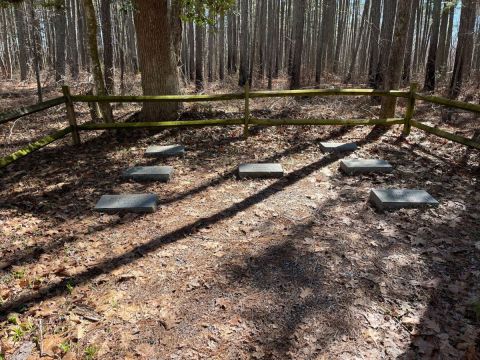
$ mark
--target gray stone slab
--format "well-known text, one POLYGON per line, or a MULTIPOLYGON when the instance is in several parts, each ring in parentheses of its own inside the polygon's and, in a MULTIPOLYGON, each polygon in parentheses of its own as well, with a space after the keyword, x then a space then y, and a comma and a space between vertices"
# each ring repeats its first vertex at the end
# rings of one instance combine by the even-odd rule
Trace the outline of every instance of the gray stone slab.
POLYGON ((358 148, 356 143, 349 143, 327 142, 320 142, 320 147, 323 152, 330 153, 337 153, 354 151, 358 148))
POLYGON ((95 211, 109 213, 123 212, 146 213, 152 213, 156 211, 158 199, 156 194, 123 194, 121 195, 103 195, 97 203, 95 207, 95 211))
POLYGON ((182 156, 185 154, 185 150, 184 146, 175 144, 177 145, 155 146, 149 146, 145 152, 145 156, 152 157, 165 157, 182 156))
POLYGON ((416 208, 428 206, 438 206, 438 201, 425 191, 421 190, 393 189, 372 189, 370 193, 370 201, 380 210, 394 210, 404 208, 416 208))
POLYGON ((284 171, 282 165, 278 163, 252 163, 248 164, 243 164, 239 166, 238 174, 240 178, 279 178, 284 175, 284 171))
POLYGON ((345 159, 340 161, 340 167, 342 171, 349 175, 359 174, 374 173, 389 173, 393 171, 392 165, 388 162, 384 160, 376 159, 345 159))
POLYGON ((138 167, 134 167, 127 170, 122 174, 122 178, 131 179, 137 181, 154 181, 167 182, 170 180, 173 173, 173 167, 167 166, 140 166, 138 167))

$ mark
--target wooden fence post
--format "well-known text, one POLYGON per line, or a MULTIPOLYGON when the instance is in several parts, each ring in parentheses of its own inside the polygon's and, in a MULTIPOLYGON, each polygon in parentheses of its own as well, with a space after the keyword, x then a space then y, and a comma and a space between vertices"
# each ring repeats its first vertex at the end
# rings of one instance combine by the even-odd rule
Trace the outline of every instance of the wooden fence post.
POLYGON ((405 119, 403 132, 403 136, 406 137, 410 134, 411 128, 411 122, 414 114, 415 106, 416 98, 415 100, 415 95, 417 91, 418 87, 418 83, 413 83, 410 85, 410 89, 407 108, 405 116, 405 119))
POLYGON ((71 97, 70 88, 67 86, 62 86, 62 90, 63 94, 65 97, 65 101, 67 113, 68 120, 72 130, 73 145, 79 145, 81 142, 76 118, 74 109, 74 105, 71 97))
POLYGON ((244 122, 244 128, 243 135, 245 140, 248 138, 249 134, 249 120, 250 116, 249 97, 249 93, 250 91, 248 81, 245 85, 245 103, 244 122))

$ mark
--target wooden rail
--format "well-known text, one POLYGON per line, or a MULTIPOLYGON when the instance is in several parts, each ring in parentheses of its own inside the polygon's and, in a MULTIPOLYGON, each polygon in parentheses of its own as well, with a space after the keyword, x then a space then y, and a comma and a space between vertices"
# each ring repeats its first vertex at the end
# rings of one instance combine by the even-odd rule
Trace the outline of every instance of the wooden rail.
POLYGON ((468 146, 475 148, 480 150, 480 143, 477 142, 471 139, 466 138, 459 135, 449 133, 449 132, 433 127, 427 125, 414 120, 411 121, 413 126, 424 131, 446 139, 468 146))
POLYGON ((410 93, 396 90, 388 91, 382 91, 371 89, 310 89, 308 90, 292 90, 270 91, 256 91, 240 93, 211 95, 173 95, 151 96, 109 96, 77 95, 71 97, 73 102, 114 102, 121 103, 130 102, 134 103, 153 102, 204 102, 219 101, 238 100, 260 98, 293 97, 335 96, 383 96, 402 97, 407 98, 410 93))
POLYGON ((151 96, 111 96, 71 95, 68 87, 63 87, 64 96, 46 101, 41 103, 0 114, 0 125, 17 119, 64 103, 66 107, 69 126, 34 142, 8 156, 0 159, 0 169, 17 160, 71 133, 75 145, 80 144, 79 131, 87 131, 138 128, 163 128, 244 125, 244 137, 248 136, 249 125, 273 126, 296 125, 302 126, 309 125, 370 126, 381 126, 404 125, 403 135, 407 137, 412 126, 435 135, 473 148, 480 149, 480 143, 475 141, 413 120, 416 100, 424 101, 449 107, 480 113, 480 105, 452 100, 445 98, 418 94, 416 85, 412 84, 409 91, 364 89, 318 89, 267 91, 251 91, 247 85, 243 93, 239 93, 208 95, 173 95, 151 96), (316 96, 383 96, 404 98, 408 99, 407 110, 404 118, 372 119, 261 119, 251 117, 249 100, 259 98, 296 97, 313 97, 316 96), (97 102, 116 102, 120 103, 131 102, 143 103, 148 102, 198 102, 227 101, 232 100, 245 100, 245 110, 243 118, 146 122, 110 123, 90 123, 77 125, 74 108, 74 103, 97 102))
POLYGON ((72 131, 70 126, 63 129, 52 134, 46 136, 36 141, 29 144, 25 147, 7 156, 0 159, 0 169, 5 167, 13 162, 18 160, 30 154, 35 151, 40 149, 57 140, 61 139, 72 131))
POLYGON ((65 97, 59 97, 47 101, 30 106, 21 108, 11 111, 0 114, 0 124, 2 124, 15 120, 24 116, 32 114, 65 103, 65 97))
POLYGON ((447 107, 454 108, 480 113, 480 105, 453 100, 447 98, 432 96, 426 96, 415 93, 415 99, 437 104, 447 106, 447 107))

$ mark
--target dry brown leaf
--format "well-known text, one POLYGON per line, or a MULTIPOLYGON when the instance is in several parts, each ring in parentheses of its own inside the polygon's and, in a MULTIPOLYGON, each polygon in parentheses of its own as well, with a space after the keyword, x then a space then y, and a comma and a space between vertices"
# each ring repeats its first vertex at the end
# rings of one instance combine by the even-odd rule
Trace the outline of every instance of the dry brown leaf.
POLYGON ((310 288, 302 288, 300 294, 300 298, 303 299, 304 299, 312 295, 313 294, 313 290, 310 288))
POLYGON ((135 347, 135 351, 138 355, 143 357, 144 358, 154 358, 155 356, 155 351, 154 347, 149 344, 145 343, 138 345, 135 347))
POLYGON ((77 360, 77 358, 75 354, 76 353, 71 352, 67 352, 62 358, 62 360, 77 360))
POLYGON ((159 313, 159 320, 161 323, 165 328, 167 330, 171 329, 176 323, 176 319, 174 314, 171 310, 166 308, 162 308, 159 313))
POLYGON ((60 350, 59 346, 65 339, 61 337, 58 335, 47 335, 42 342, 42 347, 43 353, 54 358, 55 354, 61 353, 61 348, 60 350))

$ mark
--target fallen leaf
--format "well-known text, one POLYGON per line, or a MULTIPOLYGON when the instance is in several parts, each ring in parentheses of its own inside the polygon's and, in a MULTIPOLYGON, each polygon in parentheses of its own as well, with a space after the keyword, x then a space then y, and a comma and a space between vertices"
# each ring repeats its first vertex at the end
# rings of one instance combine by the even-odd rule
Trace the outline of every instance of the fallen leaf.
POLYGON ((154 358, 155 356, 155 349, 150 344, 142 343, 144 344, 137 345, 135 348, 135 352, 140 356, 144 358, 154 358))
POLYGON ((313 290, 310 288, 303 288, 301 289, 300 298, 304 299, 312 295, 313 294, 313 290))
POLYGON ((53 357, 55 356, 55 354, 61 353, 61 349, 59 347, 60 345, 64 340, 65 339, 57 335, 47 335, 42 342, 42 349, 44 354, 53 357))

